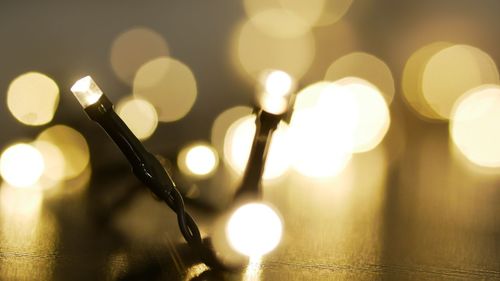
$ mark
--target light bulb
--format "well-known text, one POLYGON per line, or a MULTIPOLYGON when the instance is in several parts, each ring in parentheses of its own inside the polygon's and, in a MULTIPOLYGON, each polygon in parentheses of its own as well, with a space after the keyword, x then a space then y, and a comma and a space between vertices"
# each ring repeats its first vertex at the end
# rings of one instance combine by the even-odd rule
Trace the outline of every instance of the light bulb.
POLYGON ((253 258, 259 257, 273 250, 280 242, 282 234, 282 222, 280 217, 272 208, 265 204, 261 203, 250 203, 242 206, 235 211, 230 218, 226 227, 226 234, 232 248, 240 253, 253 258))
POLYGON ((103 94, 102 90, 101 90, 90 76, 85 77, 80 79, 71 87, 71 91, 72 91, 79 102, 82 106, 82 107, 86 108, 96 103, 100 99, 103 94))
POLYGON ((279 70, 275 70, 270 72, 265 75, 262 81, 263 87, 262 91, 259 95, 258 101, 262 109, 267 112, 273 114, 278 115, 284 113, 288 108, 292 91, 294 87, 294 82, 291 76, 287 73, 283 71, 279 70))

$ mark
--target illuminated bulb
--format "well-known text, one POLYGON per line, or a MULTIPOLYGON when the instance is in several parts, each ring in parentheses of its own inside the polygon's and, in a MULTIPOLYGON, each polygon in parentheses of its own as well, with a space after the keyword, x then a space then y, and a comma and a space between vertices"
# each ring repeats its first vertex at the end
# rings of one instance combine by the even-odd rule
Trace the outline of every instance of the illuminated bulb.
POLYGON ((293 83, 292 77, 287 73, 279 70, 275 70, 270 73, 266 76, 265 84, 265 88, 266 92, 274 96, 284 96, 289 94, 292 89, 293 83))
POLYGON ((291 76, 287 73, 283 71, 279 70, 274 70, 267 74, 264 79, 263 84, 263 93, 260 93, 259 102, 262 109, 267 112, 278 115, 283 113, 287 110, 289 102, 291 92, 293 88, 293 80, 291 76))
POLYGON ((278 215, 272 208, 265 204, 259 203, 251 203, 242 206, 236 210, 230 218, 226 227, 226 234, 233 249, 247 256, 254 258, 261 256, 273 250, 280 242, 282 235, 282 223, 281 219, 278 215))
POLYGON ((92 105, 98 101, 103 94, 101 90, 90 76, 85 76, 87 77, 82 78, 75 83, 71 88, 71 90, 81 105, 85 108, 92 105))
POLYGON ((45 166, 42 154, 34 147, 28 144, 22 143, 18 143, 7 148, 2 154, 0 158, 0 173, 4 180, 14 187, 29 187, 36 183, 43 174, 45 166))
POLYGON ((217 166, 218 162, 218 156, 214 149, 208 145, 202 144, 194 145, 180 152, 178 162, 182 170, 187 173, 196 176, 206 176, 212 174, 217 166))

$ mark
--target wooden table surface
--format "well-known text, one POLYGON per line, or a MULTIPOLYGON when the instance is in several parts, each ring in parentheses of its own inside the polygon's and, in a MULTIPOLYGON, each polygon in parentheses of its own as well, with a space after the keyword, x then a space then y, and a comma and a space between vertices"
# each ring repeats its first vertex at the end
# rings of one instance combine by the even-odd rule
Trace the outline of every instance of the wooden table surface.
MULTIPOLYGON (((433 133, 408 143, 404 152, 397 157, 387 141, 373 151, 355 156, 345 171, 336 178, 322 182, 291 174, 275 182, 266 182, 263 197, 280 211, 285 229, 282 241, 276 250, 237 273, 209 270, 185 244, 180 236, 173 213, 143 189, 136 186, 135 180, 126 169, 114 171, 105 176, 96 172, 88 187, 80 187, 80 178, 57 191, 34 192, 14 190, 3 186, 1 190, 0 275, 2 280, 476 280, 500 280, 500 176, 479 173, 451 154, 446 133, 433 133)), ((216 236, 222 212, 190 203, 190 207, 204 234, 216 236)), ((230 189, 220 189, 220 198, 231 193, 230 189)), ((208 206, 211 200, 201 197, 208 206)))

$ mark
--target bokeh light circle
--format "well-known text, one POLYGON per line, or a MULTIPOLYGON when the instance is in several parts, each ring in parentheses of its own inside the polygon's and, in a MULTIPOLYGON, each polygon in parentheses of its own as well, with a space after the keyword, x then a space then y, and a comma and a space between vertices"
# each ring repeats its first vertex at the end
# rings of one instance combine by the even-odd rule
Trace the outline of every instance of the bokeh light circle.
POLYGON ((291 13, 290 13, 283 9, 269 9, 261 12, 257 14, 250 18, 250 22, 261 31, 265 33, 269 36, 279 38, 291 38, 299 36, 306 33, 310 31, 310 26, 300 18, 291 13))
POLYGON ((215 149, 209 145, 205 143, 199 143, 190 145, 181 150, 179 154, 177 159, 178 165, 182 172, 186 174, 200 178, 204 178, 212 175, 215 171, 218 165, 219 160, 218 155, 215 149))
POLYGON ((281 240, 283 229, 282 220, 278 214, 268 205, 261 203, 250 203, 240 207, 233 213, 228 222, 226 228, 226 235, 233 249, 249 257, 258 257, 268 253, 274 249, 278 245, 281 240))
POLYGON ((116 111, 117 113, 130 129, 139 139, 144 140, 149 138, 155 131, 157 127, 158 123, 158 116, 155 109, 153 105, 146 100, 132 97, 128 97, 119 101, 116 107, 116 111))
POLYGON ((500 86, 496 85, 486 85, 471 90, 458 100, 452 112, 452 117, 450 121, 450 131, 452 139, 454 143, 465 157, 473 163, 479 166, 496 168, 500 167, 500 132, 499 128, 500 120, 500 86))
POLYGON ((90 157, 89 150, 86 140, 79 132, 74 129, 64 125, 56 125, 46 129, 39 134, 36 141, 42 141, 50 143, 59 148, 64 158, 65 167, 64 168, 64 179, 70 179, 74 178, 82 173, 88 165, 90 157))
MULTIPOLYGON (((256 129, 255 122, 255 115, 249 115, 235 121, 228 129, 224 140, 224 157, 226 161, 233 170, 239 174, 243 173, 246 167, 256 129)), ((274 131, 269 149, 263 176, 264 179, 274 179, 280 177, 288 170, 290 163, 291 155, 289 151, 288 128, 286 124, 282 122, 278 126, 276 130, 274 131)))
POLYGON ((224 152, 224 140, 226 133, 231 125, 238 120, 252 113, 252 108, 247 106, 236 106, 225 110, 217 116, 212 125, 211 132, 211 142, 216 149, 220 154, 224 152))
POLYGON ((442 119, 432 108, 428 103, 424 96, 422 86, 424 70, 430 58, 440 51, 448 47, 452 46, 452 44, 447 42, 435 42, 422 47, 412 54, 405 64, 402 77, 402 89, 405 102, 414 110, 423 117, 431 119, 442 119))
POLYGON ((42 174, 41 183, 42 187, 47 187, 49 185, 48 187, 52 187, 64 179, 65 168, 66 164, 64 156, 60 149, 54 144, 50 142, 37 140, 33 142, 33 146, 40 152, 43 157, 45 165, 44 173, 42 174))
POLYGON ((168 122, 176 121, 184 117, 191 109, 197 97, 197 87, 195 78, 189 67, 180 61, 167 57, 161 57, 150 61, 141 66, 137 72, 134 81, 133 88, 133 92, 136 97, 145 99, 155 106, 157 111, 159 121, 168 122))
POLYGON ((353 77, 349 77, 337 81, 336 84, 340 85, 342 90, 346 95, 350 95, 354 97, 357 108, 357 121, 355 125, 353 140, 354 140, 353 153, 365 152, 374 149, 380 143, 387 133, 390 125, 390 116, 388 107, 383 95, 375 86, 364 80, 353 77))
POLYGON ((17 143, 6 148, 2 153, 0 157, 0 173, 3 179, 12 186, 22 188, 33 186, 41 177, 45 169, 45 165, 42 154, 32 145, 24 143, 17 143))
POLYGON ((499 83, 499 76, 497 66, 489 55, 477 48, 466 45, 455 45, 444 49, 433 55, 428 62, 423 73, 422 84, 423 93, 426 100, 432 109, 443 119, 449 119, 453 105, 459 97, 469 90, 484 84, 495 83, 499 83))
POLYGON ((302 19, 306 23, 310 26, 324 26, 333 24, 342 18, 352 4, 353 0, 311 0, 307 1, 297 0, 244 0, 243 2, 245 11, 248 17, 252 17, 263 11, 271 9, 282 9, 287 12, 302 19))
POLYGON ((325 80, 330 81, 335 81, 347 77, 358 77, 367 81, 376 86, 380 90, 389 105, 391 103, 395 92, 395 82, 392 73, 386 63, 380 59, 370 54, 361 52, 354 52, 356 53, 351 53, 340 58, 333 62, 328 68, 325 75, 325 80))
POLYGON ((284 38, 271 36, 257 27, 250 20, 242 24, 236 31, 234 35, 233 52, 233 61, 238 70, 246 77, 255 83, 263 71, 270 69, 279 69, 288 73, 297 79, 301 78, 309 68, 314 57, 315 49, 314 39, 311 33, 307 32, 298 36, 284 38))
POLYGON ((28 72, 14 79, 9 86, 7 93, 7 105, 9 110, 15 118, 24 124, 34 126, 43 125, 48 123, 53 119, 59 100, 59 89, 55 81, 42 73, 34 72, 28 72))
POLYGON ((120 34, 113 42, 111 49, 110 60, 112 68, 117 77, 124 82, 128 84, 132 83, 134 75, 141 65, 157 57, 168 56, 169 52, 168 46, 162 35, 148 28, 139 27, 128 30, 120 34))

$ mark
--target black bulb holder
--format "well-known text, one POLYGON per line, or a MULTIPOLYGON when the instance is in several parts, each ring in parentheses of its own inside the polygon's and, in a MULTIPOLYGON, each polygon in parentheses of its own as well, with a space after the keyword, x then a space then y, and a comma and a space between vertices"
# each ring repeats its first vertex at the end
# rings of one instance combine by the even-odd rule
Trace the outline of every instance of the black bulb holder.
POLYGON ((193 218, 185 211, 183 199, 171 177, 155 156, 146 150, 142 144, 113 109, 113 104, 103 93, 98 100, 94 103, 85 107, 84 109, 90 119, 98 123, 118 147, 125 156, 130 164, 135 175, 143 184, 147 186, 156 197, 164 201, 177 215, 177 219, 180 230, 184 238, 193 249, 197 251, 203 261, 210 267, 228 270, 232 270, 218 260, 212 249, 210 239, 202 239, 198 228, 193 218))
POLYGON ((236 192, 235 197, 237 199, 243 198, 250 199, 261 199, 262 194, 261 189, 261 184, 268 153, 272 138, 273 133, 276 129, 278 125, 285 115, 285 113, 277 115, 262 110, 258 110, 255 122, 256 129, 249 156, 242 180, 236 192))

